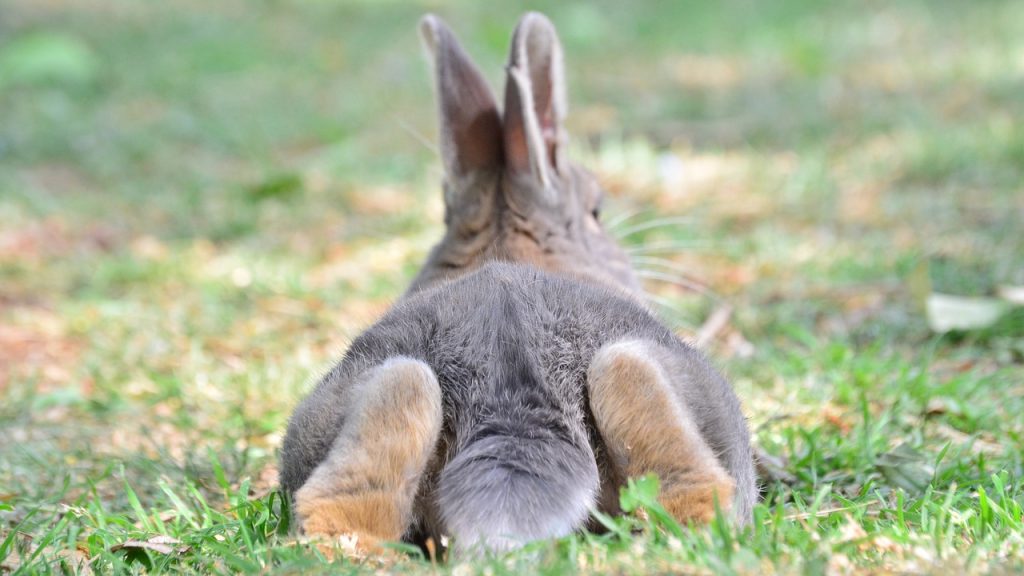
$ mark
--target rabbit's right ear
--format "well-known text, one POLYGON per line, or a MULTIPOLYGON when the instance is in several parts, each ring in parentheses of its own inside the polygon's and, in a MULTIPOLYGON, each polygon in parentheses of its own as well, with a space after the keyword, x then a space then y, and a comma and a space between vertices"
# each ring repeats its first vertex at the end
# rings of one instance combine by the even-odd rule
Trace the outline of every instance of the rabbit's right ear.
POLYGON ((446 24, 437 16, 429 13, 420 20, 420 31, 423 42, 434 64, 437 96, 439 101, 441 153, 447 176, 457 178, 479 170, 490 170, 499 168, 503 162, 501 121, 495 100, 487 83, 446 24))
POLYGON ((564 161, 562 157, 566 136, 563 124, 567 112, 565 79, 562 49, 554 26, 542 13, 530 12, 522 17, 514 31, 507 70, 507 80, 505 97, 504 140, 506 167, 510 172, 530 175, 544 190, 550 187, 552 173, 561 171, 564 161))

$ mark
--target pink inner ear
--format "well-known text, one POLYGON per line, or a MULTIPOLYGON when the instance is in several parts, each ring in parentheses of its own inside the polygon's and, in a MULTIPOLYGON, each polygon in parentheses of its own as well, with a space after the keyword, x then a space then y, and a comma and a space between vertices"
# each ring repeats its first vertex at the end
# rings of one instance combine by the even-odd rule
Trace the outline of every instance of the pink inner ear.
POLYGON ((541 125, 541 136, 547 149, 548 160, 551 166, 557 168, 556 159, 556 148, 558 144, 558 129, 554 119, 553 111, 549 101, 549 105, 546 110, 538 114, 541 125))
POLYGON ((530 158, 528 146, 528 137, 525 125, 526 120, 523 108, 524 104, 513 80, 510 75, 508 85, 506 89, 506 100, 504 126, 504 149, 507 166, 514 172, 530 172, 530 158))
POLYGON ((546 37, 543 30, 532 29, 528 36, 526 44, 527 68, 530 73, 531 86, 536 118, 539 124, 539 134, 546 149, 545 156, 551 166, 557 168, 556 151, 560 141, 559 134, 561 128, 556 109, 556 84, 559 80, 554 77, 558 65, 555 60, 559 58, 557 39, 546 37))
POLYGON ((511 169, 540 171, 539 175, 547 185, 550 169, 559 169, 558 148, 563 141, 564 91, 562 72, 561 49, 553 25, 542 15, 531 12, 522 18, 514 33, 509 63, 509 83, 506 88, 505 127, 506 161, 511 169))

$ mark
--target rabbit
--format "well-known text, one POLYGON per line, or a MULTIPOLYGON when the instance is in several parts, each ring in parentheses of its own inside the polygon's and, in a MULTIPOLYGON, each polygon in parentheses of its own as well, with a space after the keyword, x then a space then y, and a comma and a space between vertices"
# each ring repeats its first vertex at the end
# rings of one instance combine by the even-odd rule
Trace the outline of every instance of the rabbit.
POLYGON ((684 343, 652 314, 627 257, 601 225, 602 189, 593 175, 566 158, 566 93, 562 49, 553 24, 542 14, 528 12, 518 23, 511 42, 503 115, 481 74, 442 19, 429 14, 419 23, 423 43, 433 61, 439 107, 446 232, 404 295, 378 322, 363 333, 293 412, 283 443, 280 468, 282 490, 291 497, 297 526, 306 534, 355 536, 358 548, 371 550, 386 541, 424 542, 450 536, 455 553, 498 552, 594 526, 590 511, 619 514, 618 493, 628 478, 655 472, 661 479, 659 502, 680 522, 708 522, 720 508, 741 525, 750 522, 757 492, 748 428, 733 388, 701 353, 684 343))

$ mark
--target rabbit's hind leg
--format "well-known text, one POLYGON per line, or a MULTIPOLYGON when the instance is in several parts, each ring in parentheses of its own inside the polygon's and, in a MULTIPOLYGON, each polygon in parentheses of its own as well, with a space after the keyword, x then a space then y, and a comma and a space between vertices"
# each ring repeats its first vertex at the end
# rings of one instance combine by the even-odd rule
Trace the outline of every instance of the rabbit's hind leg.
POLYGON ((327 455, 295 495, 295 510, 301 529, 308 534, 357 536, 356 545, 363 549, 373 549, 378 541, 398 541, 409 527, 418 484, 437 443, 442 421, 441 393, 435 374, 428 365, 420 361, 402 357, 395 357, 364 373, 354 392, 356 403, 327 455))
POLYGON ((725 470, 701 434, 688 409, 672 390, 671 375, 666 373, 656 344, 643 341, 624 341, 607 345, 599 350, 589 366, 588 379, 591 409, 618 478, 637 477, 652 472, 658 475, 662 483, 659 501, 679 522, 708 522, 714 517, 716 503, 724 511, 730 510, 736 483, 725 470))

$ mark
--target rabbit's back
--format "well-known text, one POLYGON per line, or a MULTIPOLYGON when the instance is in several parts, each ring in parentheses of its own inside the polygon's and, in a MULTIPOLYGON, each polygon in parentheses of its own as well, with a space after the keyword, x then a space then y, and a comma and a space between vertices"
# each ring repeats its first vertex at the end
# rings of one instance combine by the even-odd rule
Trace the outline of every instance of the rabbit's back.
MULTIPOLYGON (((680 340, 626 293, 516 264, 492 262, 463 277, 408 296, 354 342, 343 359, 320 383, 308 402, 332 413, 330 420, 340 420, 347 407, 337 386, 358 374, 398 355, 422 360, 434 370, 441 388, 444 408, 444 431, 453 453, 469 438, 469 431, 492 411, 520 409, 515 392, 540 394, 547 407, 558 412, 560 420, 574 438, 599 443, 586 410, 586 372, 596 352, 606 344, 626 339, 645 339, 666 349, 677 370, 690 375, 689 386, 680 391, 717 453, 728 452, 733 444, 748 445, 745 438, 722 437, 722 431, 745 430, 743 426, 730 426, 743 418, 738 403, 727 382, 695 351, 680 340), (508 368, 494 362, 495 346, 502 346, 522 355, 521 360, 538 371, 536 379, 510 377, 512 390, 496 390, 498 371, 508 368)), ((305 478, 295 478, 292 484, 298 487, 305 478)), ((310 459, 313 466, 320 457, 310 459)))
MULTIPOLYGON (((475 407, 492 403, 492 386, 501 367, 494 364, 495 347, 511 347, 524 356, 523 361, 539 369, 538 383, 557 398, 568 413, 577 412, 584 394, 586 372, 595 352, 604 344, 626 338, 643 338, 685 352, 689 349, 643 307, 624 293, 516 264, 491 262, 465 277, 413 295, 403 301, 354 343, 348 356, 360 366, 371 366, 397 354, 424 360, 436 372, 445 400, 446 416, 469 419, 475 407)), ((573 415, 582 424, 582 413, 573 415)))
POLYGON ((541 370, 543 385, 563 400, 567 409, 582 405, 587 370, 596 352, 606 344, 626 339, 643 339, 664 347, 675 359, 679 369, 701 378, 692 382, 686 400, 697 404, 699 413, 704 402, 713 403, 732 396, 731 388, 698 352, 687 345, 627 293, 517 264, 491 262, 465 277, 415 295, 402 302, 353 345, 351 355, 357 355, 371 366, 396 353, 395 345, 402 347, 399 353, 423 360, 434 369, 453 413, 459 412, 461 403, 489 390, 485 384, 493 375, 488 373, 493 349, 483 344, 500 337, 504 344, 516 346, 541 370))

